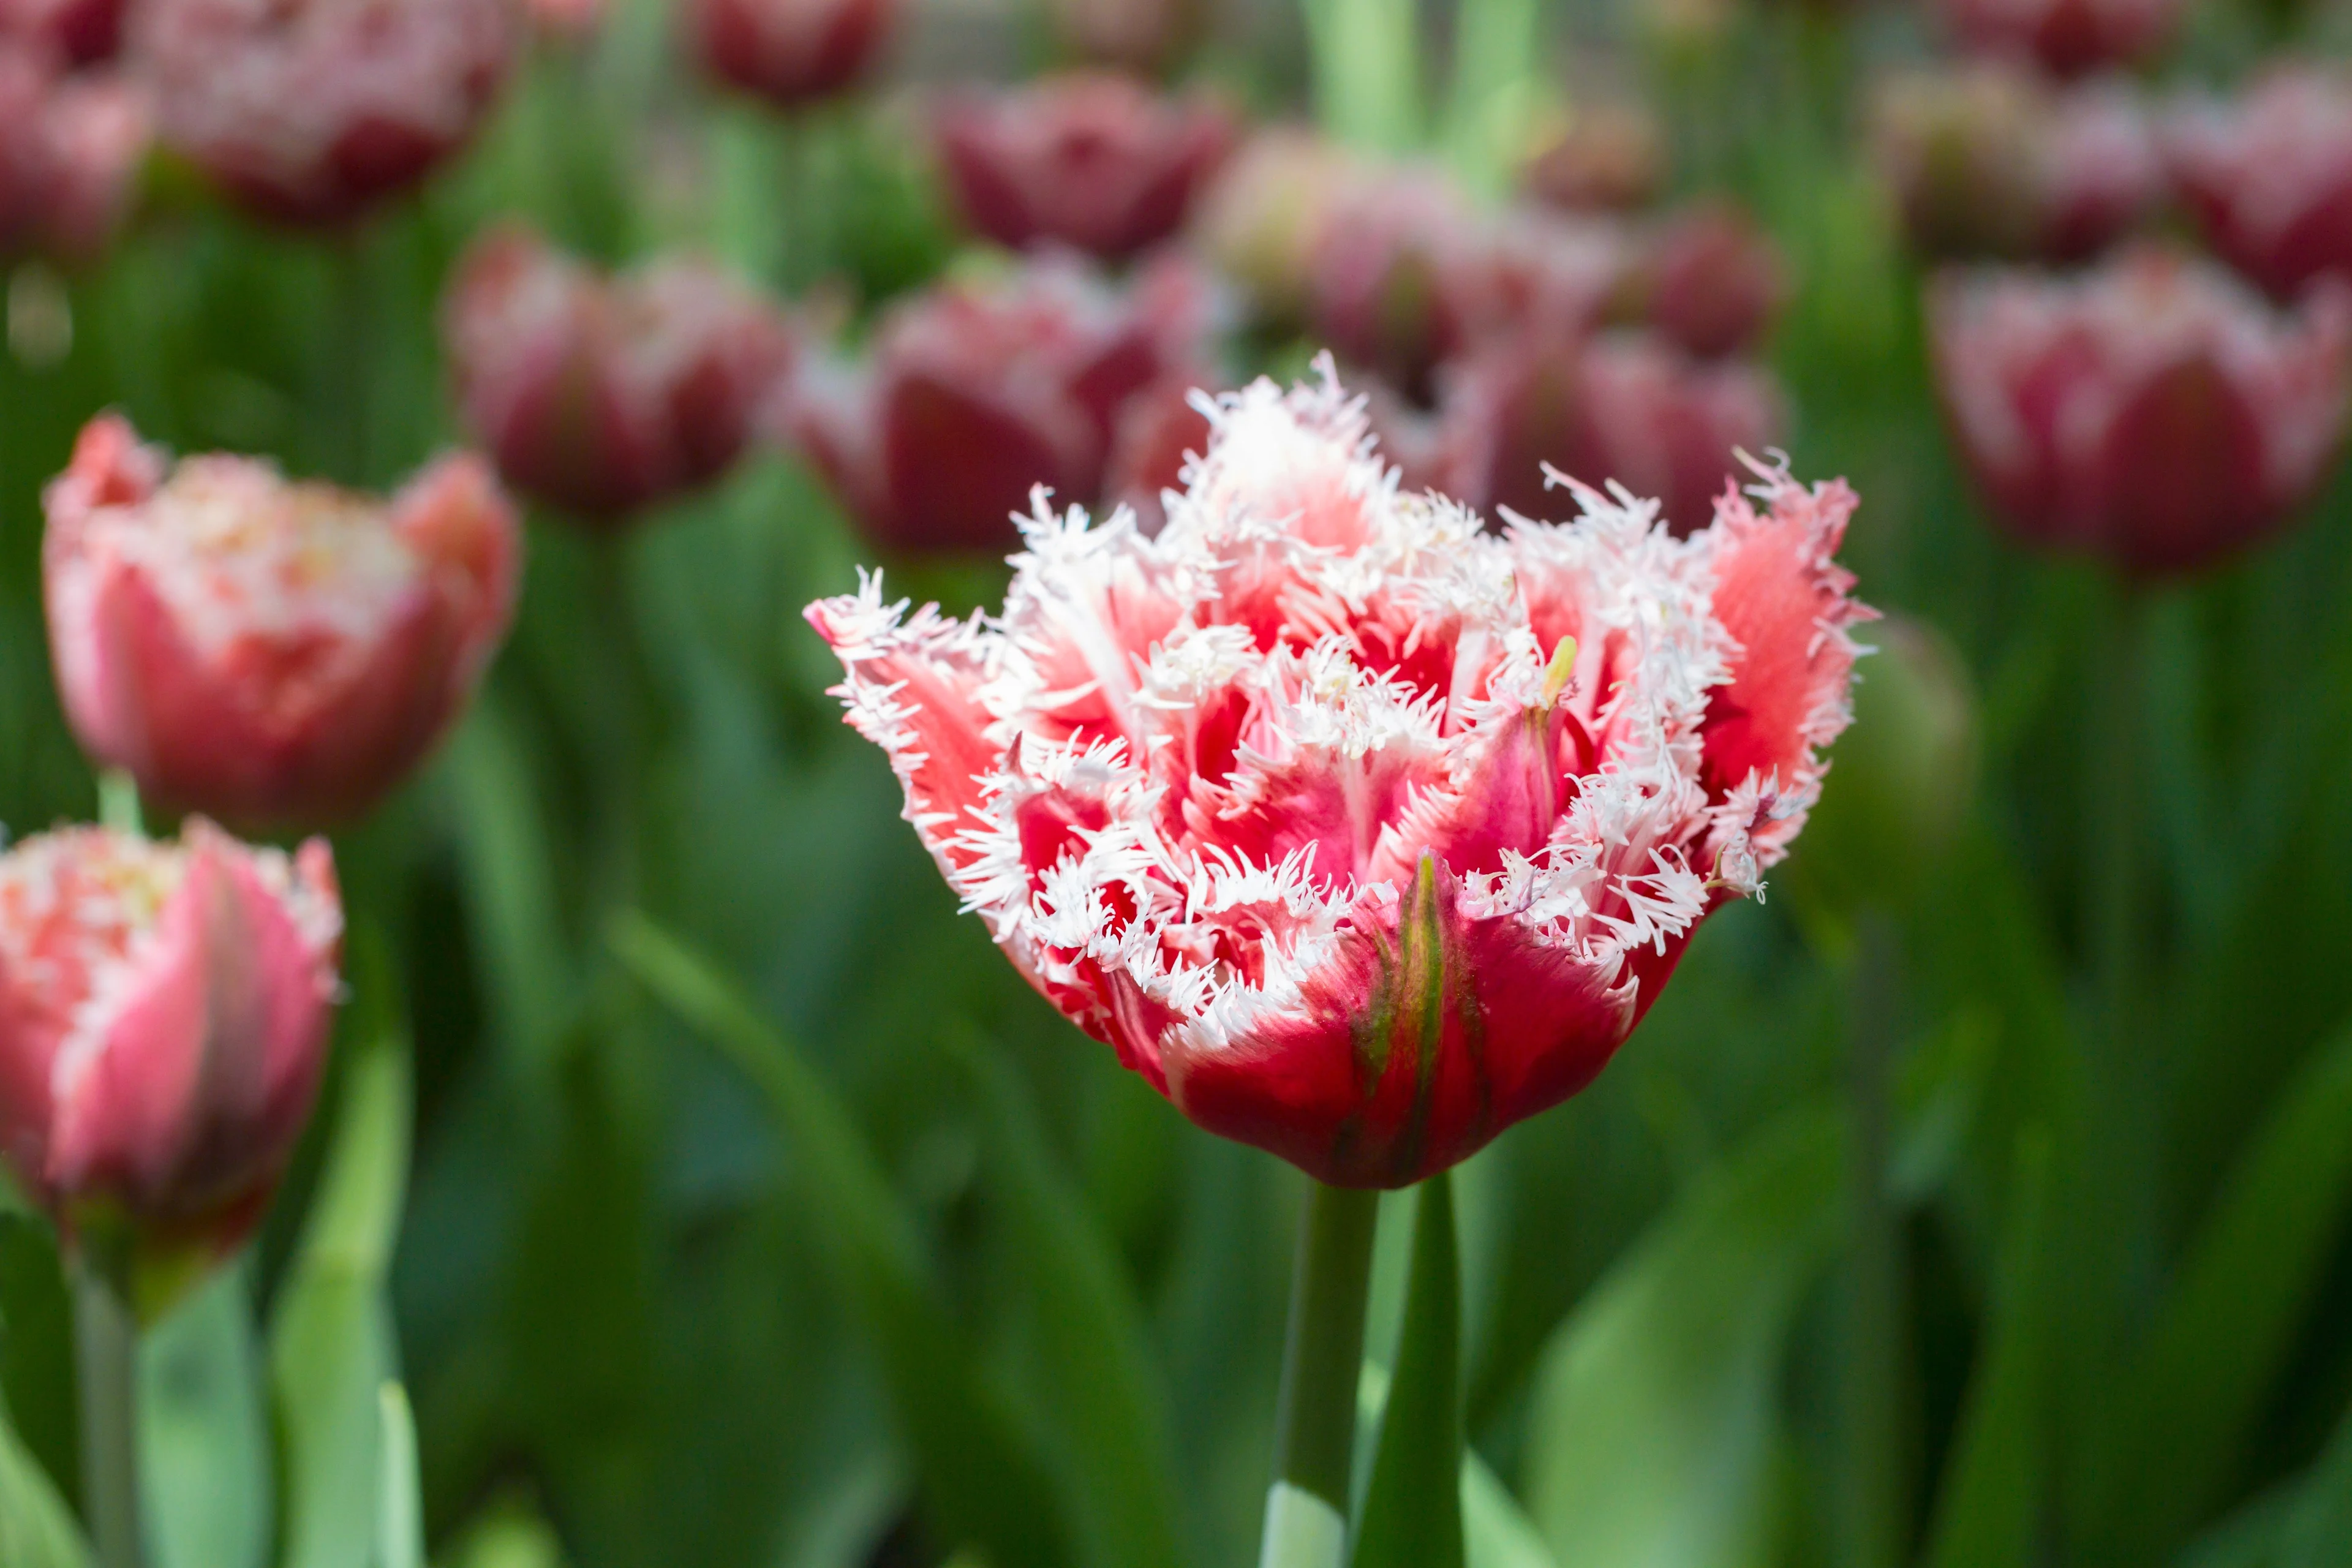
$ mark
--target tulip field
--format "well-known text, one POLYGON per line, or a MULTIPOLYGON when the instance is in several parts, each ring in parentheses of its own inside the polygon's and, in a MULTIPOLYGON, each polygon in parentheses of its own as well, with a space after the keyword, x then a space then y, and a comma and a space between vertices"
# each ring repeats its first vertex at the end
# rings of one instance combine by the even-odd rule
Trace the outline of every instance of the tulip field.
POLYGON ((2352 1568, 2352 0, 0 0, 0 1568, 2352 1568))

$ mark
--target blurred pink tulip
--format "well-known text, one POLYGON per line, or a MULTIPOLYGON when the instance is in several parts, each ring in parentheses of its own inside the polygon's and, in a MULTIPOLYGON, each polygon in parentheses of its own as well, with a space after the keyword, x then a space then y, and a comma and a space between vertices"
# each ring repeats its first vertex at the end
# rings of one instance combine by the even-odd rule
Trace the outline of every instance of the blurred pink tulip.
POLYGON ((142 0, 131 13, 131 49, 155 89, 162 138, 241 202, 266 216, 290 223, 323 225, 343 222, 415 184, 473 138, 511 68, 517 40, 516 16, 506 0, 142 0))
POLYGON ((2186 5, 2186 0, 1939 0, 1945 21, 1964 45, 1977 52, 2032 59, 2057 76, 2074 77, 2104 68, 2131 64, 2150 58, 2168 41, 2186 5))
POLYGON ((763 99, 779 109, 793 109, 841 93, 865 74, 886 43, 896 21, 898 0, 688 0, 686 13, 691 47, 711 78, 763 99))
POLYGON ((454 273, 445 311, 445 335, 461 405, 473 430, 513 488, 593 523, 617 526, 644 509, 706 483, 732 466, 751 435, 755 415, 788 372, 793 349, 780 315, 750 290, 700 262, 668 258, 619 278, 602 278, 520 227, 505 226, 479 239, 454 273))
POLYGON ((342 917, 331 858, 325 841, 312 838, 293 855, 245 846, 197 818, 176 845, 86 826, 31 837, 0 857, 0 1152, 29 1193, 57 1215, 68 1232, 119 1265, 148 1266, 169 1281, 234 1250, 259 1220, 312 1107, 337 988, 342 917))
POLYGON ((1363 171, 1349 153, 1317 133, 1295 126, 1276 126, 1256 131, 1224 164, 1196 202, 1187 241, 1211 264, 1244 291, 1255 316, 1273 324, 1292 325, 1305 319, 1311 289, 1316 251, 1326 213, 1363 171))
POLYGON ((1567 491, 1549 487, 1546 467, 1600 489, 1615 480, 1634 495, 1656 500, 1661 516, 1678 537, 1705 525, 1728 482, 1748 473, 1736 453, 1762 454, 1778 440, 1785 426, 1784 397, 1770 373, 1737 362, 1698 363, 1650 333, 1612 332, 1580 342, 1540 338, 1495 342, 1451 372, 1441 407, 1439 461, 1444 488, 1470 504, 1533 518, 1553 517, 1571 503, 1567 491))
POLYGON ((1651 237, 1642 276, 1647 321, 1693 354, 1714 358, 1748 348, 1767 331, 1786 292, 1784 271, 1777 247, 1742 209, 1724 200, 1699 199, 1667 216, 1651 237))
POLYGON ((2118 80, 2101 80, 2055 90, 2032 70, 1989 59, 1948 73, 1909 73, 1884 82, 1874 105, 1874 151, 1913 247, 1926 257, 2079 259, 2093 255, 2151 216, 2165 196, 2165 171, 2154 130, 2132 89, 2118 80))
POLYGON ((46 51, 0 38, 0 254, 37 250, 66 261, 93 258, 121 226, 152 135, 145 96, 113 71, 60 73, 46 51))
POLYGON ((1479 218, 1455 186, 1432 169, 1370 172, 1332 193, 1318 221, 1308 263, 1307 310, 1311 334, 1349 365, 1368 370, 1414 396, 1425 395, 1433 368, 1453 348, 1443 296, 1447 276, 1466 272, 1463 258, 1479 237, 1479 218))
POLYGON ((53 661, 67 715, 84 748, 100 763, 127 770, 154 800, 240 823, 274 826, 339 821, 359 815, 413 769, 462 707, 507 629, 520 553, 518 524, 484 462, 467 454, 441 458, 385 502, 315 483, 290 483, 258 459, 215 454, 173 461, 110 414, 84 429, 68 468, 48 487, 43 562, 53 661))
POLYGON ((67 66, 82 67, 110 61, 120 50, 127 0, 0 0, 0 37, 27 43, 50 50, 67 66))
MULTIPOLYGON (((1089 504, 1099 497, 1129 403, 1147 391, 1181 379, 1200 385, 1213 300, 1204 280, 1186 264, 1169 258, 1149 268, 1126 290, 1114 289, 1067 258, 1047 258, 991 287, 951 284, 901 303, 885 318, 863 364, 815 363, 806 368, 785 407, 793 436, 829 478, 844 504, 878 542, 898 549, 1000 549, 1013 538, 1013 516, 1028 511, 1032 489, 1043 485, 1064 503, 1089 504)), ((1143 458, 1150 437, 1139 432, 1130 482, 1148 483, 1166 469, 1143 458)))
POLYGON ((2298 66, 2274 71, 2235 103, 2202 102, 2183 110, 2168 128, 2168 150, 2176 182, 2215 249, 2242 271, 2282 300, 2325 273, 2352 282, 2352 75, 2339 69, 2298 66))
POLYGON ((950 191, 971 228, 1014 249, 1057 242, 1115 262, 1169 237, 1183 226, 1193 200, 1232 148, 1234 126, 1223 110, 1204 98, 1166 98, 1129 77, 1092 70, 1052 78, 992 94, 959 93, 942 102, 933 117, 939 157, 950 191))
POLYGON ((2344 436, 2352 343, 2352 296, 2330 287, 2291 313, 2276 311, 2218 267, 2152 248, 2132 252, 2080 278, 1990 268, 1940 279, 1930 299, 1930 328, 1941 396, 1960 448, 2002 522, 2031 542, 2093 551, 2135 576, 2194 570, 2254 542, 2307 498, 2326 475, 2344 436))

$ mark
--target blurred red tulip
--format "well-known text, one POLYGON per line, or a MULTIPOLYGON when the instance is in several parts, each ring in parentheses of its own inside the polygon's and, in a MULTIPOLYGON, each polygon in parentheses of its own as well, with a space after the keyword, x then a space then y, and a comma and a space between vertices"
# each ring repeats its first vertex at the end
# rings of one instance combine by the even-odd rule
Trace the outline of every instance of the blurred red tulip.
POLYGON ((2106 67, 2132 64, 2148 58, 2169 41, 2187 0, 1939 0, 1945 21, 1964 45, 1976 51, 2032 59, 2058 76, 2073 77, 2106 67))
POLYGON ((112 59, 120 49, 127 0, 0 0, 0 37, 29 43, 51 51, 63 64, 82 68, 112 59))
MULTIPOLYGON (((845 505, 879 542, 899 549, 999 549, 1013 539, 1012 518, 1029 510, 1032 489, 1043 484, 1064 504, 1097 500, 1131 401, 1178 379, 1200 384, 1213 302, 1205 282, 1183 262, 1157 263, 1125 291, 1115 290, 1066 258, 1047 258, 991 287, 952 283, 900 304, 884 320, 863 365, 812 364, 803 374, 786 408, 793 434, 830 479, 845 505)), ((1139 428, 1126 483, 1150 483, 1167 470, 1150 432, 1139 428)))
POLYGON ((126 1266, 140 1288, 186 1282, 198 1267, 231 1253, 259 1220, 310 1111, 338 984, 341 911, 329 846, 312 838, 294 855, 245 846, 198 819, 176 845, 90 827, 32 836, 0 857, 0 1152, 26 1189, 110 1267, 126 1266))
POLYGON ((1149 74, 1165 71, 1194 43, 1202 31, 1206 7, 1203 0, 1046 0, 1045 7, 1057 38, 1073 55, 1085 61, 1149 74))
POLYGON ((1129 398, 1119 411, 1112 441, 1103 493, 1106 505, 1129 507, 1145 534, 1156 534, 1165 523, 1164 494, 1181 488, 1186 462, 1205 449, 1211 425, 1194 400, 1205 394, 1195 373, 1169 374, 1129 398))
POLYGON ((1307 310, 1312 335, 1349 364, 1372 372, 1412 396, 1425 395, 1434 366, 1459 343, 1450 341, 1442 294, 1448 271, 1463 276, 1462 255, 1475 243, 1480 220, 1455 186, 1433 170, 1401 169, 1368 174, 1334 191, 1319 216, 1308 257, 1307 310))
POLYGON ((64 260, 87 260, 100 251, 121 226, 150 142, 151 125, 145 97, 114 72, 59 73, 45 50, 0 39, 0 255, 37 250, 64 260))
POLYGON ((2149 216, 2165 197, 2165 173, 2153 127, 2130 87, 2108 79, 2055 91, 2033 72, 1998 61, 1980 61, 1950 73, 1908 73, 1884 83, 1874 105, 1874 150, 1914 249, 1928 257, 2079 259, 2094 254, 2149 216))
POLYGON ((841 93, 863 77, 887 40, 897 16, 898 0, 688 0, 687 23, 692 47, 709 76, 788 110, 841 93))
POLYGON ((1779 249, 1740 207, 1712 197, 1695 202, 1666 217, 1650 239, 1647 258, 1641 270, 1647 321, 1689 352, 1703 357, 1723 356, 1751 346, 1769 327, 1786 290, 1779 249))
POLYGON ((261 215, 289 223, 321 225, 343 222, 415 184, 472 138, 493 103, 514 59, 517 28, 508 0, 142 0, 130 16, 132 49, 156 92, 162 139, 261 215))
POLYGON ((2133 575, 2194 570, 2253 542, 2305 500, 2326 473, 2344 435, 2352 331, 2352 297, 2333 287, 2316 293, 2294 313, 2276 311, 2217 267, 2168 252, 2139 249, 2080 278, 1989 268, 1940 279, 1930 299, 1930 325, 1941 395, 1960 448, 2000 519, 2028 542, 2094 551, 2133 575))
POLYGON ((507 226, 479 239, 454 273, 445 311, 445 335, 460 403, 469 424, 513 488, 591 523, 616 526, 650 506, 704 484, 732 466, 752 433, 755 416, 789 370, 793 344, 781 318, 765 302, 719 272, 692 260, 667 259, 618 278, 600 277, 520 227, 507 226))
POLYGON ((2315 278, 2330 273, 2352 283, 2352 76, 2337 69, 2299 65, 2273 72, 2235 103, 2205 102, 2184 110, 2168 128, 2168 150, 2175 179, 2213 247, 2234 266, 2279 298, 2287 298, 2315 278))
POLYGON ((1173 235, 1185 223, 1192 203, 1233 146, 1234 122, 1222 108, 1203 98, 1172 99, 1117 73, 1080 71, 985 96, 965 91, 942 101, 934 118, 940 161, 953 198, 971 229, 1014 249, 1057 242, 1109 260, 1120 260, 1173 235))
POLYGON ((1761 508, 1727 495, 1712 527, 1678 542, 1637 510, 1587 492, 1579 520, 1483 537, 1476 516, 1446 500, 1402 494, 1368 443, 1362 411, 1330 384, 1283 392, 1265 382, 1219 401, 1209 442, 1158 538, 1075 516, 1030 521, 1003 614, 961 622, 886 600, 877 578, 807 613, 843 661, 848 721, 890 753, 914 825, 949 881, 1034 986, 1202 1128, 1276 1152, 1327 1184, 1394 1188, 1443 1170, 1591 1081, 1664 986, 1693 931, 1714 908, 1757 890, 1817 798, 1824 748, 1843 726, 1860 607, 1834 558, 1853 495, 1765 471, 1761 508))
POLYGON ((1661 516, 1679 537, 1705 525, 1729 481, 1748 477, 1736 453, 1762 454, 1780 438, 1785 424, 1784 397, 1770 373, 1743 363, 1696 363, 1651 333, 1614 331, 1580 342, 1541 338, 1496 342, 1450 372, 1441 409, 1441 463, 1446 489, 1471 505, 1535 518, 1556 515, 1571 503, 1567 492, 1548 487, 1546 467, 1600 489, 1614 480, 1634 495, 1656 500, 1661 516))
POLYGON ((1307 310, 1317 247, 1325 215, 1349 184, 1363 177, 1360 166, 1348 152, 1318 134, 1297 127, 1278 126, 1258 131, 1223 165, 1195 204, 1189 241, 1210 264, 1244 290, 1255 314, 1270 323, 1286 326, 1302 321, 1307 310))
POLYGON ((347 820, 363 811, 416 764, 463 705, 506 631, 519 568, 520 531, 486 465, 469 454, 441 458, 385 503, 316 483, 289 483, 264 461, 215 453, 173 463, 110 414, 84 428, 69 468, 48 487, 43 561, 52 657, 67 715, 84 748, 100 763, 127 770, 152 799, 233 821, 269 826, 347 820))
POLYGON ((1654 115, 1633 104, 1603 102, 1579 108, 1531 157, 1521 172, 1521 187, 1530 197, 1567 212, 1629 210, 1644 205, 1657 194, 1664 176, 1666 161, 1664 133, 1654 115))

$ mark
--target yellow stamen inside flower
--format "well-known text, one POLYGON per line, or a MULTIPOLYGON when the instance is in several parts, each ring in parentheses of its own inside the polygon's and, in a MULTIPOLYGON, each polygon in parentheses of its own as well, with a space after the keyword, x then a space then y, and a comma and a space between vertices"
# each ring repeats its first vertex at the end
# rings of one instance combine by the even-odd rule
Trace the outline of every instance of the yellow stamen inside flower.
POLYGON ((1560 640, 1548 666, 1542 689, 1542 703, 1548 707, 1556 704, 1570 681, 1579 647, 1576 637, 1569 636, 1560 640))

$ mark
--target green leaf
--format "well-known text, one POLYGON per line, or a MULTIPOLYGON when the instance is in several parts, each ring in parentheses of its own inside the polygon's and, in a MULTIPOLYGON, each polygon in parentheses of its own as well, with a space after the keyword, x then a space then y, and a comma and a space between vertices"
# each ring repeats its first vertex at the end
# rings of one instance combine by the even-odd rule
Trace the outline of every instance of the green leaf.
POLYGON ((2181 1568, 2339 1568, 2352 1561, 2352 1412, 2347 1412, 2326 1447, 2299 1479, 2267 1493, 2211 1531, 2180 1559, 2181 1568))
POLYGON ((2284 1367, 2352 1202, 2352 1030, 2346 1030, 2310 1060, 2236 1165, 2193 1239, 2105 1433, 2111 1478, 2091 1525, 2128 1561, 2152 1561, 2175 1550, 2228 1480, 2248 1433, 2284 1367))
POLYGON ((2047 1138, 2030 1133, 2020 1137, 2004 1247, 2000 1296, 1987 1352, 1969 1394, 1942 1485, 1933 1542, 1925 1561, 1935 1568, 1965 1568, 1983 1564, 2032 1562, 2050 1467, 2046 1396, 2046 1364, 2050 1332, 2043 1280, 2049 1255, 2046 1221, 2050 1155, 2047 1138))
POLYGON ((51 1479, 60 1494, 71 1499, 79 1489, 79 1420, 76 1404, 75 1351, 70 1300, 50 1224, 26 1212, 0 1212, 0 1394, 21 1443, 51 1479))
MULTIPOLYGON (((1466 1568, 1561 1568, 1559 1563, 1519 1503, 1475 1449, 1465 1447, 1461 1460, 1459 1490, 1466 1568)), ((1391 1374, 1375 1362, 1366 1361, 1360 1384, 1358 1421, 1361 1430, 1373 1431, 1381 1428, 1391 1374)))
POLYGON ((1035 1370, 1034 1389, 1058 1430, 1077 1506, 1077 1532, 1087 1561, 1115 1568, 1173 1568, 1177 1561, 1176 1493, 1164 1392, 1158 1382, 1133 1291, 1097 1226, 1048 1152, 1050 1142, 1024 1090, 1006 1066, 982 1044, 952 1031, 946 1037, 955 1059, 974 1082, 991 1136, 991 1146, 1020 1253, 1025 1307, 1036 1316, 1039 1342, 1047 1352, 1035 1370))
POLYGON ((494 692, 485 692, 450 743, 447 767, 463 826, 460 841, 469 926, 482 947, 477 965, 488 984, 500 1032, 526 1062, 540 1066, 557 1047, 564 1020, 563 999, 572 994, 572 970, 556 900, 555 876, 541 819, 540 793, 520 740, 494 692))
POLYGON ((980 1544, 997 1563, 1048 1568, 1071 1562, 1069 1531, 1035 1448, 1016 1423, 1004 1393, 977 1374, 970 1346, 936 1293, 919 1236, 850 1115, 798 1050, 757 1014, 728 978, 641 916, 625 912, 608 933, 614 952, 647 989, 703 1033, 753 1082, 790 1142, 832 1259, 873 1341, 904 1433, 917 1458, 927 1503, 943 1538, 980 1544))
MULTIPOLYGON (((366 1568, 375 1549, 382 1458, 380 1387, 396 1374, 397 1346, 383 1287, 406 1183, 410 1118, 409 1054, 405 1037, 389 1016, 378 1016, 354 1029, 357 1044, 346 1068, 333 1142, 271 1325, 268 1359, 284 1451, 281 1471, 285 1489, 282 1568, 366 1568)), ((388 1012, 387 974, 362 979, 361 995, 388 1012)))
POLYGON ((1444 1482, 1462 1470, 1463 1417, 1459 1360, 1460 1287, 1451 1178, 1442 1173, 1423 1184, 1418 1193, 1409 1287, 1399 1343, 1372 1469, 1360 1520, 1353 1559, 1355 1568, 1461 1568, 1465 1554, 1461 1487, 1444 1482))
POLYGON ((414 1415, 404 1390, 399 1382, 387 1380, 378 1389, 381 1459, 377 1504, 377 1538, 374 1568, 424 1568, 424 1525, 418 1469, 417 1439, 414 1415))
POLYGON ((70 1511, 38 1463, 18 1439, 12 1426, 0 1417, 0 1563, 10 1568, 91 1568, 91 1554, 70 1511))
POLYGON ((1578 1568, 1739 1568, 1775 1561, 1775 1384, 1798 1299, 1824 1262, 1838 1231, 1844 1184, 1843 1123, 1832 1110, 1799 1111, 1761 1131, 1706 1175, 1608 1274, 1555 1334, 1542 1359, 1531 1411, 1526 1478, 1531 1512, 1557 1559, 1578 1568))
POLYGON ((223 1268, 144 1337, 139 1350, 140 1457, 154 1568, 259 1568, 267 1563, 274 1531, 273 1472, 268 1415, 262 1396, 262 1371, 245 1270, 223 1268))

